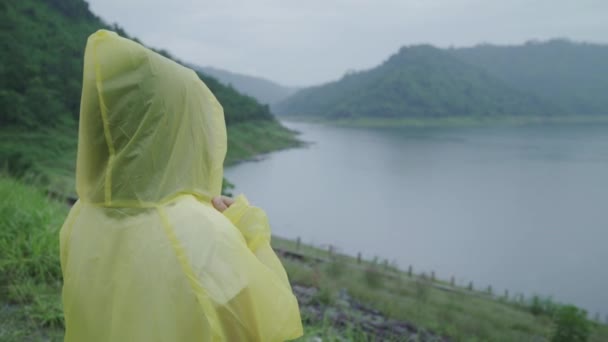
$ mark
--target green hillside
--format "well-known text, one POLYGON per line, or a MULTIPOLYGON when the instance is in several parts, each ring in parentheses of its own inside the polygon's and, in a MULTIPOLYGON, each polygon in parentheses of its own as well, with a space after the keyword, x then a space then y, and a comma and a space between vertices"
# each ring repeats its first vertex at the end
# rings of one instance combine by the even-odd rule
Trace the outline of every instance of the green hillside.
MULTIPOLYGON (((110 27, 89 11, 88 4, 82 0, 11 0, 0 3, 0 122, 0 167, 8 168, 9 173, 21 176, 25 174, 35 174, 38 180, 60 191, 72 191, 82 74, 83 55, 87 37, 100 28, 109 28, 127 37, 127 34, 118 27, 110 27)), ((251 97, 242 95, 232 88, 223 85, 212 77, 199 74, 224 107, 228 129, 230 150, 227 159, 228 164, 257 154, 298 144, 292 132, 281 126, 272 115, 268 107, 260 104, 251 97)), ((159 52, 171 58, 165 51, 159 52)))
POLYGON ((320 117, 333 120, 348 120, 364 118, 383 119, 435 119, 459 117, 479 118, 528 115, 541 116, 559 114, 554 107, 539 98, 527 94, 509 86, 480 69, 463 62, 446 52, 428 45, 421 45, 403 48, 378 67, 369 70, 347 74, 338 81, 302 90, 277 106, 277 113, 291 116, 320 117))
POLYGON ((507 46, 481 45, 470 48, 461 48, 448 51, 469 64, 479 67, 513 87, 535 94, 557 105, 569 115, 599 115, 608 114, 608 97, 606 93, 608 89, 608 45, 602 45, 571 42, 567 40, 552 40, 545 42, 531 42, 518 46, 507 46))
POLYGON ((203 67, 191 66, 194 69, 216 78, 225 84, 230 85, 240 92, 253 97, 261 103, 272 105, 283 100, 297 91, 297 88, 283 86, 277 83, 263 78, 250 76, 236 73, 212 67, 203 67))

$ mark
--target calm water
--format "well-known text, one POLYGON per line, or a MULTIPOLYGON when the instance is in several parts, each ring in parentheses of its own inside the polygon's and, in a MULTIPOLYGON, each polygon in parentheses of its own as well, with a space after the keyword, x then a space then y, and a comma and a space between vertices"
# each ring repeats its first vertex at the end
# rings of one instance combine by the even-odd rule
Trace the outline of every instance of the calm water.
POLYGON ((416 272, 435 270, 438 277, 446 279, 453 275, 461 285, 473 281, 476 287, 492 285, 495 290, 554 296, 559 301, 573 303, 587 308, 591 314, 608 312, 608 126, 597 125, 529 127, 414 129, 354 129, 306 124, 286 124, 302 133, 301 139, 315 143, 307 148, 289 150, 272 154, 264 161, 244 163, 227 170, 227 177, 238 185, 235 193, 245 192, 253 203, 267 210, 275 235, 291 238, 301 237, 304 242, 336 245, 342 252, 355 253, 361 250, 366 258, 377 256, 395 261, 404 269, 411 264, 416 272))

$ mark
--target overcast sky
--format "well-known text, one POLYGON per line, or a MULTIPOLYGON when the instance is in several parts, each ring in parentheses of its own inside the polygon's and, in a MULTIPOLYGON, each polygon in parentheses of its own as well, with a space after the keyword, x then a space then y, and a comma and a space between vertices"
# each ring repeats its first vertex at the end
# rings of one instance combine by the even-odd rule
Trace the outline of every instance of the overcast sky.
POLYGON ((503 44, 521 43, 530 39, 543 39, 562 37, 593 42, 608 43, 608 0, 171 0, 87 0, 93 12, 109 23, 117 23, 129 32, 151 46, 165 49, 184 61, 204 66, 211 66, 270 79, 286 85, 310 85, 340 78, 346 70, 370 68, 380 63, 404 45, 427 43, 442 47, 452 46, 468 46, 483 42, 503 44))

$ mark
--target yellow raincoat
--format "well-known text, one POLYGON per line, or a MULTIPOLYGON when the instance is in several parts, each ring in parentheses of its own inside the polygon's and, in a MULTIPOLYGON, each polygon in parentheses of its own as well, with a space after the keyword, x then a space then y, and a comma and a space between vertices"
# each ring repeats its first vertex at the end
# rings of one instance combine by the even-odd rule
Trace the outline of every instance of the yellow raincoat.
POLYGON ((211 198, 220 194, 227 140, 222 106, 194 72, 112 32, 101 30, 90 37, 86 47, 80 120, 77 171, 77 191, 80 199, 72 209, 61 231, 61 264, 64 278, 63 299, 66 327, 65 342, 83 342, 280 341, 296 338, 302 334, 299 310, 283 267, 270 246, 270 231, 265 212, 249 205, 242 195, 223 215, 210 205, 211 198))

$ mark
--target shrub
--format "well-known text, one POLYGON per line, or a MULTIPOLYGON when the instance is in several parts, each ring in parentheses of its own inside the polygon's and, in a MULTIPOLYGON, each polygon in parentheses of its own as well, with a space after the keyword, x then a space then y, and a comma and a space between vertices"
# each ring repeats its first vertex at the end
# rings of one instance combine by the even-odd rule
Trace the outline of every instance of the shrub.
POLYGON ((534 295, 531 300, 529 304, 529 309, 531 313, 537 316, 539 315, 543 315, 554 316, 556 308, 556 304, 552 300, 550 297, 544 299, 538 295, 534 295))
POLYGON ((555 329, 551 341, 554 342, 582 342, 587 341, 590 333, 590 324, 586 317, 586 311, 583 310, 571 305, 566 305, 557 309, 554 318, 555 329))
POLYGON ((336 295, 333 289, 329 286, 323 286, 319 288, 319 289, 315 294, 312 299, 313 303, 324 306, 330 306, 334 304, 336 297, 336 295))
POLYGON ((381 287, 382 286, 383 278, 382 280, 383 275, 380 271, 373 267, 369 267, 365 269, 364 274, 364 278, 365 282, 369 287, 373 289, 377 289, 381 287))
POLYGON ((421 301, 426 301, 429 295, 431 284, 431 280, 423 273, 419 278, 415 280, 416 298, 421 301))
POLYGON ((332 260, 334 261, 329 262, 326 268, 326 271, 329 276, 335 279, 339 278, 343 275, 345 271, 346 265, 343 261, 336 260, 332 260))

